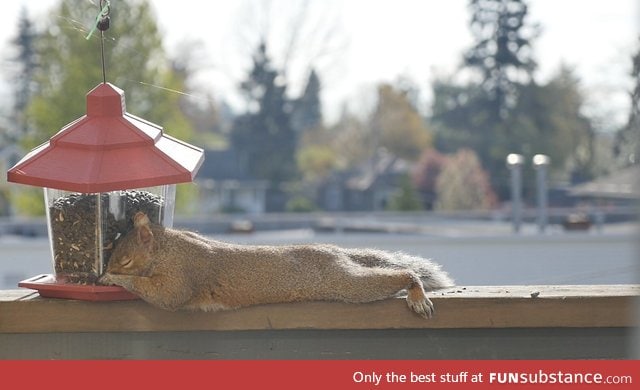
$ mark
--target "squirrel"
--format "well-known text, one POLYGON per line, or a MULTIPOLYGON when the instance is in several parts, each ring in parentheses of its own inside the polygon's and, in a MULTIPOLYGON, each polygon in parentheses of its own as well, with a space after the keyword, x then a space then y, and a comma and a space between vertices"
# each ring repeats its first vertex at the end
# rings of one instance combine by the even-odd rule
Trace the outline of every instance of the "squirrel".
POLYGON ((233 309, 260 304, 323 300, 362 303, 385 299, 406 291, 406 300, 412 311, 425 318, 430 318, 434 312, 433 303, 425 296, 425 291, 454 286, 453 281, 439 265, 429 260, 404 254, 371 249, 349 249, 327 244, 264 246, 232 244, 209 239, 193 232, 167 228, 150 222, 146 214, 138 211, 134 216, 134 229, 118 239, 105 272, 98 282, 107 285, 118 285, 135 294, 152 305, 169 310, 187 309, 209 311, 233 309))

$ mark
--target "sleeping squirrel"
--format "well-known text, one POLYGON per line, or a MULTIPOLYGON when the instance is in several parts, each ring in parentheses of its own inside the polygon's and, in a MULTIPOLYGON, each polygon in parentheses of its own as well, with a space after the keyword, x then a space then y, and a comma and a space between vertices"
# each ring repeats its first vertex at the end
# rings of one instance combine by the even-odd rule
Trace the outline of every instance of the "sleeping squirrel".
POLYGON ((100 283, 120 285, 151 304, 167 310, 188 309, 209 311, 232 309, 260 304, 324 300, 360 303, 386 299, 406 290, 408 306, 419 315, 429 319, 434 311, 433 303, 425 296, 425 291, 454 286, 453 281, 437 264, 423 258, 371 249, 348 249, 326 244, 274 246, 240 245, 211 240, 192 232, 167 228, 151 223, 145 213, 139 212, 134 216, 134 229, 119 239, 100 283))

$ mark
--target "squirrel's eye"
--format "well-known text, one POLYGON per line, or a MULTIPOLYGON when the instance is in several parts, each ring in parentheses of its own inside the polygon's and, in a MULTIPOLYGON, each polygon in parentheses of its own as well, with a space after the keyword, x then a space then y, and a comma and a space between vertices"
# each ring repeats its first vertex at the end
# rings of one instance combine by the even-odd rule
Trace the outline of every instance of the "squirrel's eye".
POLYGON ((124 267, 129 266, 131 264, 132 260, 132 258, 128 257, 123 257, 120 262, 120 264, 124 267))

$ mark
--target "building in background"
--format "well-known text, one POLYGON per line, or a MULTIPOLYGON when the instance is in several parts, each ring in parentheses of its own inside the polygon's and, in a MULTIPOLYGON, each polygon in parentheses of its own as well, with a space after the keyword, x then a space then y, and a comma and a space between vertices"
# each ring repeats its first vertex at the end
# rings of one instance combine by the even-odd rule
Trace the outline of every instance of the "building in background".
POLYGON ((266 212, 266 202, 268 183, 264 180, 259 180, 250 175, 234 149, 212 150, 205 151, 205 160, 195 181, 199 188, 199 198, 200 206, 198 210, 205 214, 218 213, 237 213, 260 214, 266 212))

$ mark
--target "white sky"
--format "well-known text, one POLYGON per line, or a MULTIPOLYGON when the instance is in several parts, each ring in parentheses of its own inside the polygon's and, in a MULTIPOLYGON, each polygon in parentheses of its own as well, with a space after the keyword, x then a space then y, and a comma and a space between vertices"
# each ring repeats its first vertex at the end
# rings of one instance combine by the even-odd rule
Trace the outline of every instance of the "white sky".
MULTIPOLYGON (((428 100, 429 83, 436 75, 449 74, 459 65, 462 54, 472 42, 468 27, 469 14, 466 0, 311 0, 309 22, 322 32, 332 28, 332 52, 320 58, 318 65, 323 87, 323 102, 331 119, 346 100, 353 109, 363 110, 373 102, 373 86, 380 81, 395 81, 402 75, 410 78, 422 91, 422 100, 428 100)), ((630 57, 637 41, 640 14, 637 0, 530 0, 530 20, 541 25, 543 34, 534 42, 535 57, 539 63, 538 80, 543 81, 563 63, 574 67, 590 97, 588 104, 589 113, 596 115, 610 115, 614 122, 621 122, 627 116, 630 63, 630 57)), ((152 0, 168 51, 175 53, 186 40, 200 40, 202 49, 197 58, 199 67, 198 84, 211 93, 237 104, 236 85, 250 67, 249 55, 254 48, 256 32, 269 21, 269 30, 275 38, 272 45, 276 63, 282 60, 277 44, 285 41, 281 32, 290 21, 299 1, 277 0, 257 2, 220 0, 152 0), (262 19, 254 15, 270 9, 270 17, 262 19)), ((20 6, 27 5, 31 16, 39 19, 56 16, 47 12, 57 0, 4 0, 0 17, 0 57, 5 57, 7 42, 16 32, 20 6)), ((304 58, 317 53, 319 45, 303 38, 298 67, 292 67, 290 74, 293 81, 302 80, 306 70, 304 58)), ((7 87, 0 83, 0 96, 8 97, 7 87)), ((112 6, 117 7, 118 0, 111 0, 112 6)))

